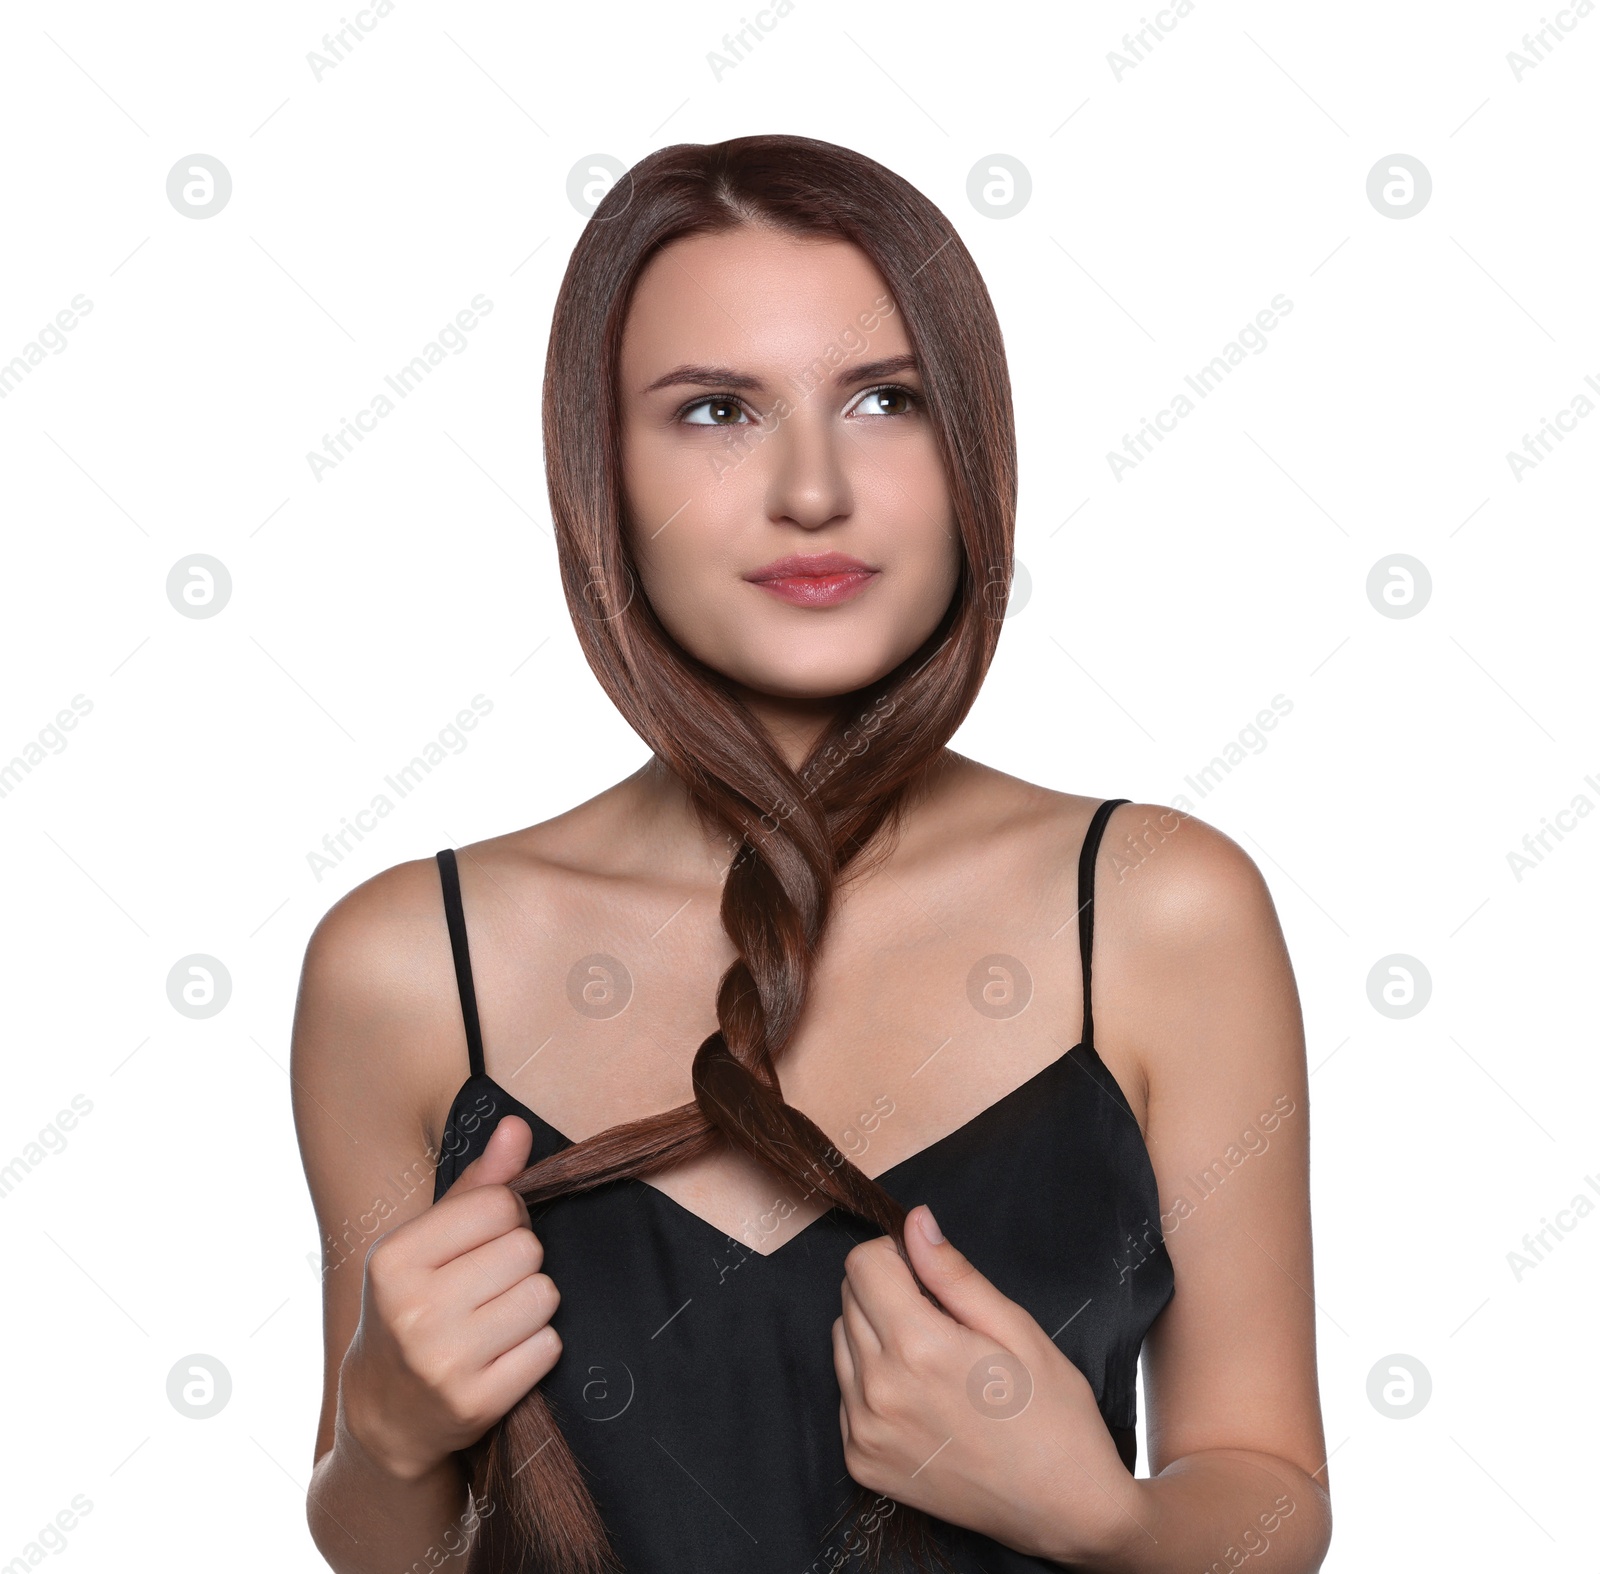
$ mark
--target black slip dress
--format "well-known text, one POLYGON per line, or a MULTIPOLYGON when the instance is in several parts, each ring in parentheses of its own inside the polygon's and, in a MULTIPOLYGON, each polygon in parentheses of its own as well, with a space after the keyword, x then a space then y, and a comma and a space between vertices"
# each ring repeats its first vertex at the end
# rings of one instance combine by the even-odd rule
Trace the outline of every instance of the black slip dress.
MULTIPOLYGON (((561 1298, 553 1319, 563 1350, 541 1388, 571 1446, 627 1574, 798 1574, 842 1568, 860 1542, 848 1517, 856 1487, 845 1466, 831 1338, 848 1251, 879 1233, 875 1226, 835 1207, 766 1255, 719 1230, 641 1178, 628 1178, 533 1206, 530 1216, 561 1298)), ((875 1178, 909 1208, 926 1201, 953 1242, 1000 1291, 1027 1309, 1087 1378, 1126 1467, 1134 1471, 1137 1363, 1145 1334, 1176 1290, 1150 1156, 1125 1094, 1094 1048, 1090 990, 1095 856, 1115 798, 1098 806, 1080 849, 1078 889, 1083 1018, 1081 1042, 964 1124, 875 1178)), ((572 1141, 486 1075, 455 856, 449 848, 437 854, 471 1068, 448 1113, 433 1197, 437 1202, 483 1147, 502 1114, 517 1113, 533 1129, 532 1164, 572 1141)), ((992 1539, 936 1519, 950 1561, 970 1574, 1041 1574, 1064 1566, 1015 1552, 992 1539)))

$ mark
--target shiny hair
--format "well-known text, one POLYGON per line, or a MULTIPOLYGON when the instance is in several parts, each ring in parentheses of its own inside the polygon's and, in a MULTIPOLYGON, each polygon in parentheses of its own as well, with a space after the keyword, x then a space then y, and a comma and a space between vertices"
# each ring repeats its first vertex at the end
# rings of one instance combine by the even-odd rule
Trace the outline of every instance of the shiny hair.
MULTIPOLYGON (((622 1123, 532 1164, 508 1184, 531 1205, 731 1148, 752 1155, 777 1175, 878 1227, 904 1257, 905 1207, 843 1155, 812 1120, 784 1100, 777 1070, 803 1006, 837 884, 881 860, 906 808, 972 704, 993 657, 1011 577, 1016 493, 1015 432, 1000 325, 976 264, 941 211, 907 181, 866 156, 822 140, 759 134, 712 144, 675 144, 650 153, 617 181, 591 215, 573 251, 555 305, 543 386, 544 456, 563 587, 586 659, 623 716, 686 788, 699 820, 735 848, 722 890, 721 920, 737 951, 716 992, 717 1029, 700 1043, 691 1064, 692 1101, 670 1111, 622 1123), (626 537, 617 371, 625 316, 642 269, 672 241, 749 225, 857 246, 886 281, 919 368, 963 555, 958 584, 937 626, 921 647, 883 678, 846 697, 804 762, 794 770, 724 676, 686 653, 668 634, 637 585, 626 537)), ((507 1510, 484 1518, 469 1574, 596 1574, 619 1565, 575 1458, 537 1385, 466 1452, 474 1494, 507 1510)), ((946 1562, 931 1517, 902 1504, 865 1555, 946 1562)), ((883 1500, 858 1485, 857 1507, 864 1515, 883 1500)))

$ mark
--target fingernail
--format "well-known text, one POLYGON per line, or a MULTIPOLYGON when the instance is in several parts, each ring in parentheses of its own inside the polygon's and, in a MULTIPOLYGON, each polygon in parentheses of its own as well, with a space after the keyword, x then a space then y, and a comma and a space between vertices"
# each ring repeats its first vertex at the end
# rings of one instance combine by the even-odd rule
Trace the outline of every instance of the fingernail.
POLYGON ((930 1208, 924 1203, 921 1227, 926 1238, 931 1242, 935 1244, 943 1243, 945 1239, 930 1208))

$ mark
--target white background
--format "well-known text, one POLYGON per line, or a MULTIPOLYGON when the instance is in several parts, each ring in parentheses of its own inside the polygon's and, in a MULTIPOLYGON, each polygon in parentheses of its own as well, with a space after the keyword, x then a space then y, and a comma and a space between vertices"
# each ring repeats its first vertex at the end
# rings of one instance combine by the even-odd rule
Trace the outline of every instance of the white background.
POLYGON ((1599 379, 1593 152, 1600 16, 1559 13, 1573 30, 1520 80, 1507 57, 1546 13, 1531 4, 1293 7, 1200 1, 1121 79, 1106 58, 1147 13, 1126 5, 908 10, 801 0, 721 79, 706 58, 751 7, 431 5, 402 0, 320 81, 306 58, 341 21, 338 6, 7 7, 0 364, 82 293, 93 308, 0 402, 5 561, 0 762, 22 752, 79 693, 93 709, 2 796, 8 1026, 0 1134, 6 1326, 3 1563, 80 1493, 93 1505, 56 1556, 79 1568, 321 1567, 303 1522, 321 1375, 317 1234, 289 1117, 288 1039, 298 967, 312 926, 344 891, 390 865, 548 818, 630 772, 644 755, 582 660, 557 583, 537 423, 551 301, 584 218, 566 196, 569 173, 599 153, 629 164, 661 144, 784 130, 852 145, 902 174, 940 206, 980 264, 1004 327, 1020 427, 1022 593, 957 749, 1058 790, 1192 805, 1253 855, 1273 889, 1301 987, 1310 1047, 1319 1358, 1337 1525, 1327 1569, 1589 1567, 1600 1218, 1585 1217, 1519 1280, 1506 1255, 1600 1176, 1591 979, 1599 822, 1584 817, 1517 879, 1506 856, 1579 796, 1600 804, 1593 680, 1597 417, 1519 479, 1505 456, 1599 379), (494 306, 448 361, 336 470, 316 480, 305 457, 481 291, 494 306), (1106 457, 1280 292, 1294 305, 1224 385, 1120 481, 1106 457), (467 744, 320 879, 307 857, 479 693, 494 706, 467 744), (233 596, 217 617, 184 618, 166 599, 168 571, 195 552, 227 565, 233 596), (220 958, 233 983, 225 1010, 195 1021, 168 1004, 168 972, 191 953, 220 958), (1432 980, 1426 1008, 1397 1021, 1369 1003, 1368 974, 1392 953, 1418 958, 1432 980), (227 166, 232 198, 202 221, 167 200, 168 171, 196 152, 227 166), (204 1422, 168 1402, 168 1372, 196 1353, 227 1368, 232 1398, 204 1422), (1368 200, 1368 171, 1400 152, 1432 173, 1428 205, 1398 220, 1368 200), (1427 566, 1432 599, 1411 618, 1380 615, 1367 576, 1395 553, 1427 566), (1000 153, 1028 169, 1032 197, 1007 219, 968 202, 968 172, 1000 153), (1398 1421, 1368 1400, 1368 1373, 1396 1354, 1432 1375, 1428 1405, 1398 1421), (1185 785, 1279 693, 1293 710, 1204 798, 1185 785), (92 1111, 37 1147, 75 1095, 92 1111))

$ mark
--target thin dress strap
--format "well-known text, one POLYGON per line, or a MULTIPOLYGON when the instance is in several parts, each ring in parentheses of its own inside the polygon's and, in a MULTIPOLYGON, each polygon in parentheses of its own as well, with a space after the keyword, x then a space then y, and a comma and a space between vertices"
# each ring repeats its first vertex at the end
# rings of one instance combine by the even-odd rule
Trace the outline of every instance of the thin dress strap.
POLYGON ((1093 1026, 1091 992, 1091 968, 1094 910, 1094 880, 1096 857, 1106 824, 1116 806, 1132 801, 1124 798, 1103 801, 1096 809, 1084 837, 1080 854, 1078 876, 1078 915, 1083 1003, 1082 1044, 1093 1048, 1093 1026))
POLYGON ((485 1072, 483 1046, 469 953, 456 856, 453 849, 447 848, 435 854, 439 866, 445 908, 467 1041, 471 1075, 483 1076, 485 1072))

